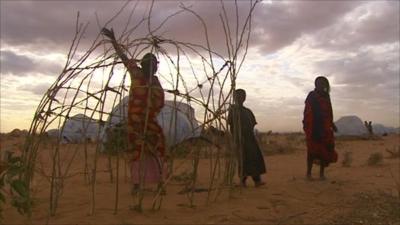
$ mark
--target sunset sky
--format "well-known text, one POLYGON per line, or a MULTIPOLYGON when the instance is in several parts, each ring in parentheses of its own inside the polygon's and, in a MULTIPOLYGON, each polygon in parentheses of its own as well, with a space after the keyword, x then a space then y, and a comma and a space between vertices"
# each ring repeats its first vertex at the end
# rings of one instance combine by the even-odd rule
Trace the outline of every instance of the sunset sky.
MULTIPOLYGON (((400 1, 304 1, 264 1, 256 6, 253 19, 249 51, 243 68, 240 72, 237 81, 237 87, 247 89, 246 106, 253 110, 258 122, 257 128, 262 131, 300 131, 305 97, 314 87, 315 76, 326 75, 331 83, 331 96, 335 121, 345 115, 357 115, 363 120, 368 120, 388 126, 399 127, 400 93, 399 72, 400 64, 399 23, 400 1)), ((45 92, 55 80, 62 70, 75 30, 76 15, 79 10, 81 22, 89 22, 88 33, 83 41, 83 45, 90 43, 98 32, 104 23, 119 11, 125 2, 121 1, 24 1, 1 1, 0 3, 1 17, 1 58, 1 73, 0 132, 8 132, 15 128, 28 129, 40 100, 45 92)), ((180 3, 190 7, 206 20, 213 48, 219 52, 223 52, 225 47, 225 39, 220 20, 221 6, 220 1, 155 1, 152 14, 155 26, 169 15, 179 10, 180 3)), ((183 13, 165 25, 162 31, 165 36, 180 40, 197 42, 202 33, 202 29, 199 23, 190 15, 183 13)), ((137 13, 133 19, 142 18, 149 8, 151 1, 142 1, 137 4, 137 13)), ((239 19, 243 17, 248 8, 248 2, 240 1, 239 19)), ((118 32, 118 22, 124 27, 127 17, 122 16, 111 25, 118 32)), ((230 16, 235 17, 232 8, 234 1, 225 1, 230 16)), ((132 8, 136 2, 131 2, 127 7, 132 8)))

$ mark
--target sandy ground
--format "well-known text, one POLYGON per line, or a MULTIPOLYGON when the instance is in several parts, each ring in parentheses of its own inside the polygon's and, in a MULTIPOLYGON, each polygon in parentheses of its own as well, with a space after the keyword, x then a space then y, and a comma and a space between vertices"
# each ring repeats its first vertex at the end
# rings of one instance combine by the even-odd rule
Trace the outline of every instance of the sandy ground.
MULTIPOLYGON (((91 194, 91 186, 87 185, 82 174, 84 157, 82 152, 77 145, 64 146, 70 149, 63 156, 66 163, 73 157, 76 148, 78 149, 69 172, 69 178, 65 179, 63 191, 55 217, 48 218, 49 200, 49 184, 48 179, 41 175, 36 175, 33 184, 33 191, 35 199, 35 204, 32 217, 29 219, 18 214, 14 208, 6 205, 3 215, 5 224, 166 224, 325 224, 353 209, 352 201, 358 193, 384 192, 397 196, 398 192, 395 182, 400 180, 399 175, 399 158, 389 158, 388 150, 399 149, 400 135, 391 135, 377 140, 338 140, 336 145, 339 156, 339 162, 329 166, 326 171, 327 180, 323 181, 318 179, 318 167, 314 166, 313 175, 316 179, 311 181, 305 179, 305 145, 301 138, 293 143, 295 151, 265 156, 268 173, 262 176, 267 186, 255 188, 250 180, 247 188, 236 187, 230 193, 228 188, 221 187, 221 194, 217 195, 216 191, 211 192, 210 196, 205 192, 195 193, 194 206, 190 208, 187 194, 178 194, 184 188, 184 184, 175 180, 170 182, 166 189, 167 193, 163 199, 162 208, 158 211, 151 211, 152 192, 145 192, 144 212, 140 213, 130 209, 136 200, 130 193, 130 184, 125 181, 122 161, 120 175, 118 212, 114 215, 114 209, 116 196, 115 183, 110 183, 110 174, 106 171, 107 157, 100 155, 99 160, 97 178, 95 212, 90 216, 91 194), (377 152, 382 153, 384 157, 382 166, 367 166, 368 156, 377 152), (351 151, 353 160, 350 167, 342 167, 341 162, 346 151, 351 151)), ((210 175, 210 159, 204 158, 199 161, 199 180, 196 187, 208 188, 210 175)), ((13 137, 7 137, 3 135, 1 141, 1 151, 20 148, 23 138, 13 137)), ((180 174, 191 166, 192 161, 180 159, 175 162, 176 174, 180 174)), ((48 151, 43 150, 38 158, 40 167, 46 168, 50 166, 48 151)), ((288 140, 283 134, 268 137, 268 141, 275 143, 288 140)))

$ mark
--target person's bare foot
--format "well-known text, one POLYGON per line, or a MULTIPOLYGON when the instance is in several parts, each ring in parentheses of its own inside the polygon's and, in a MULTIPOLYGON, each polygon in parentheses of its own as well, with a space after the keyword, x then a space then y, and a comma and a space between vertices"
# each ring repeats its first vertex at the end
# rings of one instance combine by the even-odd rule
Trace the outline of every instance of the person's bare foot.
POLYGON ((319 179, 322 181, 325 181, 327 178, 323 175, 321 176, 320 177, 319 179))
POLYGON ((307 174, 306 176, 306 180, 311 181, 314 179, 312 177, 311 174, 307 174))

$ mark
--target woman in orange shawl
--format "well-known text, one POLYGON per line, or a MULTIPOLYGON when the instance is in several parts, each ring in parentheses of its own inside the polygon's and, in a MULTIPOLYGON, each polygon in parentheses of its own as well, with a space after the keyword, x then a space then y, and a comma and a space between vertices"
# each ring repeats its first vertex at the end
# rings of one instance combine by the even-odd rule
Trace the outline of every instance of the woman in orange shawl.
POLYGON ((140 180, 143 178, 145 183, 158 183, 162 182, 163 172, 163 161, 165 150, 165 140, 162 129, 157 122, 156 118, 164 105, 164 93, 161 85, 158 79, 155 75, 158 67, 158 62, 156 57, 151 52, 144 55, 140 62, 141 67, 138 66, 135 59, 128 59, 119 45, 116 41, 113 30, 103 28, 102 33, 109 38, 118 55, 129 72, 131 79, 131 85, 129 94, 127 130, 129 147, 128 151, 134 153, 131 162, 131 170, 132 180, 135 190, 139 187, 140 180), (140 162, 143 162, 142 166, 140 162))
POLYGON ((306 99, 305 104, 303 124, 303 129, 306 135, 307 149, 307 178, 311 179, 311 170, 314 161, 318 160, 320 164, 320 179, 325 179, 324 170, 330 163, 337 161, 337 154, 335 150, 334 137, 333 132, 337 130, 333 122, 333 115, 329 92, 330 92, 330 87, 328 79, 325 77, 321 76, 316 78, 315 83, 315 89, 309 93, 306 99))

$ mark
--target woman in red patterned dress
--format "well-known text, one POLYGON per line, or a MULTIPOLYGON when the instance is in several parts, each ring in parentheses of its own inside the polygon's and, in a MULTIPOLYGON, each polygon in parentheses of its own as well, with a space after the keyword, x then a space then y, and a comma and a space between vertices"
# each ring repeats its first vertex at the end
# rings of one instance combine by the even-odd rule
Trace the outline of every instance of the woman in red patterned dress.
POLYGON ((129 72, 131 79, 131 85, 129 95, 127 132, 128 134, 129 152, 134 153, 131 162, 131 173, 134 189, 138 189, 141 180, 145 183, 161 183, 163 175, 164 169, 163 165, 165 149, 165 140, 162 129, 158 123, 156 118, 164 105, 164 93, 161 85, 158 79, 155 75, 158 67, 158 62, 156 57, 151 52, 144 55, 140 62, 141 67, 138 66, 135 59, 128 59, 119 45, 116 40, 112 29, 110 30, 103 28, 102 33, 109 38, 115 49, 117 54, 129 72))
POLYGON ((325 179, 324 168, 328 166, 331 163, 337 161, 337 154, 335 150, 334 137, 333 132, 337 130, 333 122, 333 115, 329 92, 330 92, 330 87, 328 79, 325 77, 321 76, 316 78, 315 83, 315 89, 309 93, 306 99, 305 104, 303 124, 303 129, 306 135, 307 149, 307 178, 311 179, 311 171, 313 162, 318 160, 320 164, 320 179, 325 179))

